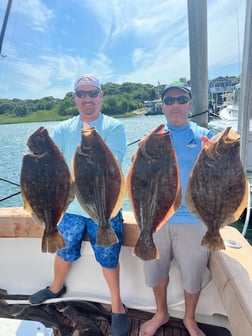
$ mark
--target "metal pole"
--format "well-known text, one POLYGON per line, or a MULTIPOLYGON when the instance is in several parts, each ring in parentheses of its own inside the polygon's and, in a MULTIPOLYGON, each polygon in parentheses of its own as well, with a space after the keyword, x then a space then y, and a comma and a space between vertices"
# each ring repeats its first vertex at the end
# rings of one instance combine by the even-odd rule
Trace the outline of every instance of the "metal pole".
POLYGON ((238 124, 238 132, 241 136, 240 140, 241 148, 241 158, 243 165, 246 170, 252 170, 252 167, 247 167, 248 158, 252 153, 248 153, 248 145, 249 141, 252 142, 252 132, 249 131, 250 125, 250 121, 252 118, 252 4, 251 0, 247 0, 246 4, 245 27, 244 38, 243 57, 241 78, 240 101, 239 113, 238 124))
MULTIPOLYGON (((192 115, 208 110, 208 68, 207 45, 207 0, 187 0, 188 8, 189 39, 190 55, 190 64, 191 86, 192 92, 193 106, 192 115)), ((195 121, 202 126, 208 127, 208 113, 207 113, 194 118, 195 121)))
POLYGON ((12 0, 8 0, 7 6, 5 14, 3 23, 0 36, 0 55, 3 56, 5 55, 2 55, 2 46, 4 38, 6 28, 7 24, 10 11, 12 3, 12 0))

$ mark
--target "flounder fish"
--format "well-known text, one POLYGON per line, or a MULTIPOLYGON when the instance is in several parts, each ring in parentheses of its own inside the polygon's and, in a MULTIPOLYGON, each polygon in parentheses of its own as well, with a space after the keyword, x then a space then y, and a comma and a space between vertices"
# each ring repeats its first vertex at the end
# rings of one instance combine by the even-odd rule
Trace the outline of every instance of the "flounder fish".
MULTIPOLYGON (((87 310, 87 311, 78 309, 81 305, 82 302, 83 309, 84 307, 85 309, 85 301, 80 302, 76 304, 76 302, 69 303, 63 304, 62 302, 60 303, 62 307, 59 311, 63 314, 64 317, 72 322, 72 324, 76 326, 78 328, 75 328, 79 331, 78 335, 76 332, 76 335, 83 336, 81 335, 92 336, 104 336, 104 334, 101 330, 96 323, 100 317, 94 315, 91 317, 89 313, 88 308, 94 309, 95 307, 90 303, 89 308, 88 306, 88 302, 86 306, 87 310)), ((58 306, 55 307, 59 307, 59 303, 58 306)))
POLYGON ((204 222, 207 227, 207 231, 200 244, 212 251, 217 251, 226 248, 219 231, 224 226, 237 220, 245 209, 247 203, 248 189, 245 172, 240 159, 240 136, 229 127, 213 137, 202 149, 195 163, 189 178, 186 194, 186 201, 189 209, 199 218, 204 222))
POLYGON ((114 155, 94 127, 88 128, 83 128, 81 142, 77 149, 73 159, 73 167, 72 172, 76 187, 76 195, 80 204, 93 220, 98 223, 98 230, 96 240, 96 244, 100 246, 108 246, 118 242, 118 238, 109 223, 109 220, 115 216, 121 208, 126 194, 126 186, 123 174, 119 164, 114 155))
POLYGON ((164 224, 174 213, 181 206, 181 190, 177 158, 172 144, 170 132, 164 132, 164 125, 161 125, 156 128, 148 135, 141 140, 139 147, 130 167, 127 178, 127 186, 129 199, 140 231, 138 239, 132 253, 143 260, 149 260, 159 258, 159 253, 153 241, 153 233, 160 229, 164 224))
POLYGON ((57 229, 57 225, 63 216, 67 207, 74 197, 74 189, 72 184, 70 171, 61 152, 50 136, 46 128, 41 127, 29 137, 27 145, 30 149, 30 153, 24 155, 22 163, 20 183, 21 187, 21 193, 25 209, 40 225, 45 226, 42 242, 42 252, 49 252, 54 253, 59 249, 65 247, 65 243, 63 238, 57 229))

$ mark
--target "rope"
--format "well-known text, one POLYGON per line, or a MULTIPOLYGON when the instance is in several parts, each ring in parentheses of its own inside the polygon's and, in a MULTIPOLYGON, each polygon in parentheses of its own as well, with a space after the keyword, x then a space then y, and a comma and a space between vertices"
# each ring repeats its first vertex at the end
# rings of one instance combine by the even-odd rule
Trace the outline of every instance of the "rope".
MULTIPOLYGON (((209 111, 208 109, 204 111, 196 114, 190 115, 189 118, 191 118, 202 115, 210 112, 209 111)), ((136 140, 126 145, 129 146, 130 146, 140 141, 142 139, 137 139, 139 140, 136 140)), ((214 116, 218 117, 218 115, 210 113, 211 114, 214 116)))
POLYGON ((18 186, 20 186, 20 184, 18 184, 9 180, 2 178, 0 178, 0 180, 1 180, 8 183, 18 186))
POLYGON ((220 117, 218 115, 214 113, 209 111, 209 109, 208 109, 204 111, 196 114, 190 115, 189 114, 189 118, 191 118, 202 115, 207 113, 211 113, 209 114, 215 117, 219 117, 218 118, 220 117))
POLYGON ((139 140, 136 140, 126 145, 128 146, 132 145, 140 141, 142 139, 137 139, 139 140))
MULTIPOLYGON (((17 195, 21 193, 21 191, 19 191, 15 193, 0 199, 0 203, 1 202, 17 195)), ((20 187, 20 184, 14 182, 3 178, 0 178, 0 181, 3 181, 16 186, 20 187)))
POLYGON ((196 114, 190 115, 189 114, 188 118, 191 118, 205 114, 209 112, 208 108, 207 110, 204 111, 196 114))
POLYGON ((17 192, 8 196, 1 199, 0 198, 0 202, 6 200, 15 196, 21 193, 20 191, 18 192, 17 192))

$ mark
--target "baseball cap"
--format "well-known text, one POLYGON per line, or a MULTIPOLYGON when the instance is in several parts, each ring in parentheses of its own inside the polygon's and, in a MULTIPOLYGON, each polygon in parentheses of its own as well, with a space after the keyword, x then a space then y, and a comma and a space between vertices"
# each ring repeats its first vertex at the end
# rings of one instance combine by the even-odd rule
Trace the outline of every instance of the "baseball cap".
POLYGON ((165 94, 171 89, 175 88, 179 89, 184 92, 188 94, 190 97, 191 98, 192 98, 191 91, 189 87, 185 86, 185 84, 181 82, 174 82, 170 84, 165 87, 161 95, 162 101, 163 99, 165 94))
POLYGON ((90 74, 86 74, 84 75, 78 79, 76 81, 74 85, 74 90, 78 89, 79 86, 87 85, 91 85, 97 87, 100 91, 101 89, 101 85, 98 79, 92 75, 90 74))

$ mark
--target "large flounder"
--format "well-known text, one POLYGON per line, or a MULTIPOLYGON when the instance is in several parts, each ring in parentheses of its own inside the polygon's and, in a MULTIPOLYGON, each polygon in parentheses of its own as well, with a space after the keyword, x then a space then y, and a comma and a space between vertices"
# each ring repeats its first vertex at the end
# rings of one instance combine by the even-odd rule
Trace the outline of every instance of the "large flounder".
POLYGON ((140 142, 138 150, 132 162, 127 178, 127 186, 129 199, 140 231, 139 236, 133 251, 134 254, 143 260, 149 260, 159 258, 159 253, 153 241, 153 233, 160 229, 163 224, 168 220, 181 205, 181 190, 178 165, 176 155, 172 144, 170 132, 164 132, 164 125, 160 125, 144 138, 140 142))
POLYGON ((186 201, 189 209, 207 225, 207 231, 202 240, 202 245, 212 251, 217 251, 225 248, 224 243, 219 231, 224 226, 237 220, 245 209, 247 203, 248 191, 248 184, 246 180, 246 176, 240 158, 240 136, 229 127, 213 137, 202 149, 192 170, 189 180, 186 193, 186 201))
POLYGON ((67 207, 74 197, 74 189, 72 184, 70 171, 61 152, 50 136, 46 128, 41 127, 29 137, 27 145, 30 149, 30 153, 24 155, 22 163, 20 183, 21 187, 21 192, 25 210, 32 215, 39 224, 45 226, 42 242, 42 252, 49 252, 53 253, 66 246, 63 238, 57 229, 57 225, 63 216, 67 207))
POLYGON ((73 168, 72 172, 76 187, 76 195, 80 204, 93 220, 98 223, 98 228, 96 240, 96 244, 100 246, 108 246, 118 242, 118 238, 109 223, 109 220, 115 216, 121 208, 126 194, 126 186, 123 174, 119 164, 114 155, 94 127, 88 129, 83 128, 81 142, 77 149, 73 159, 73 168))

